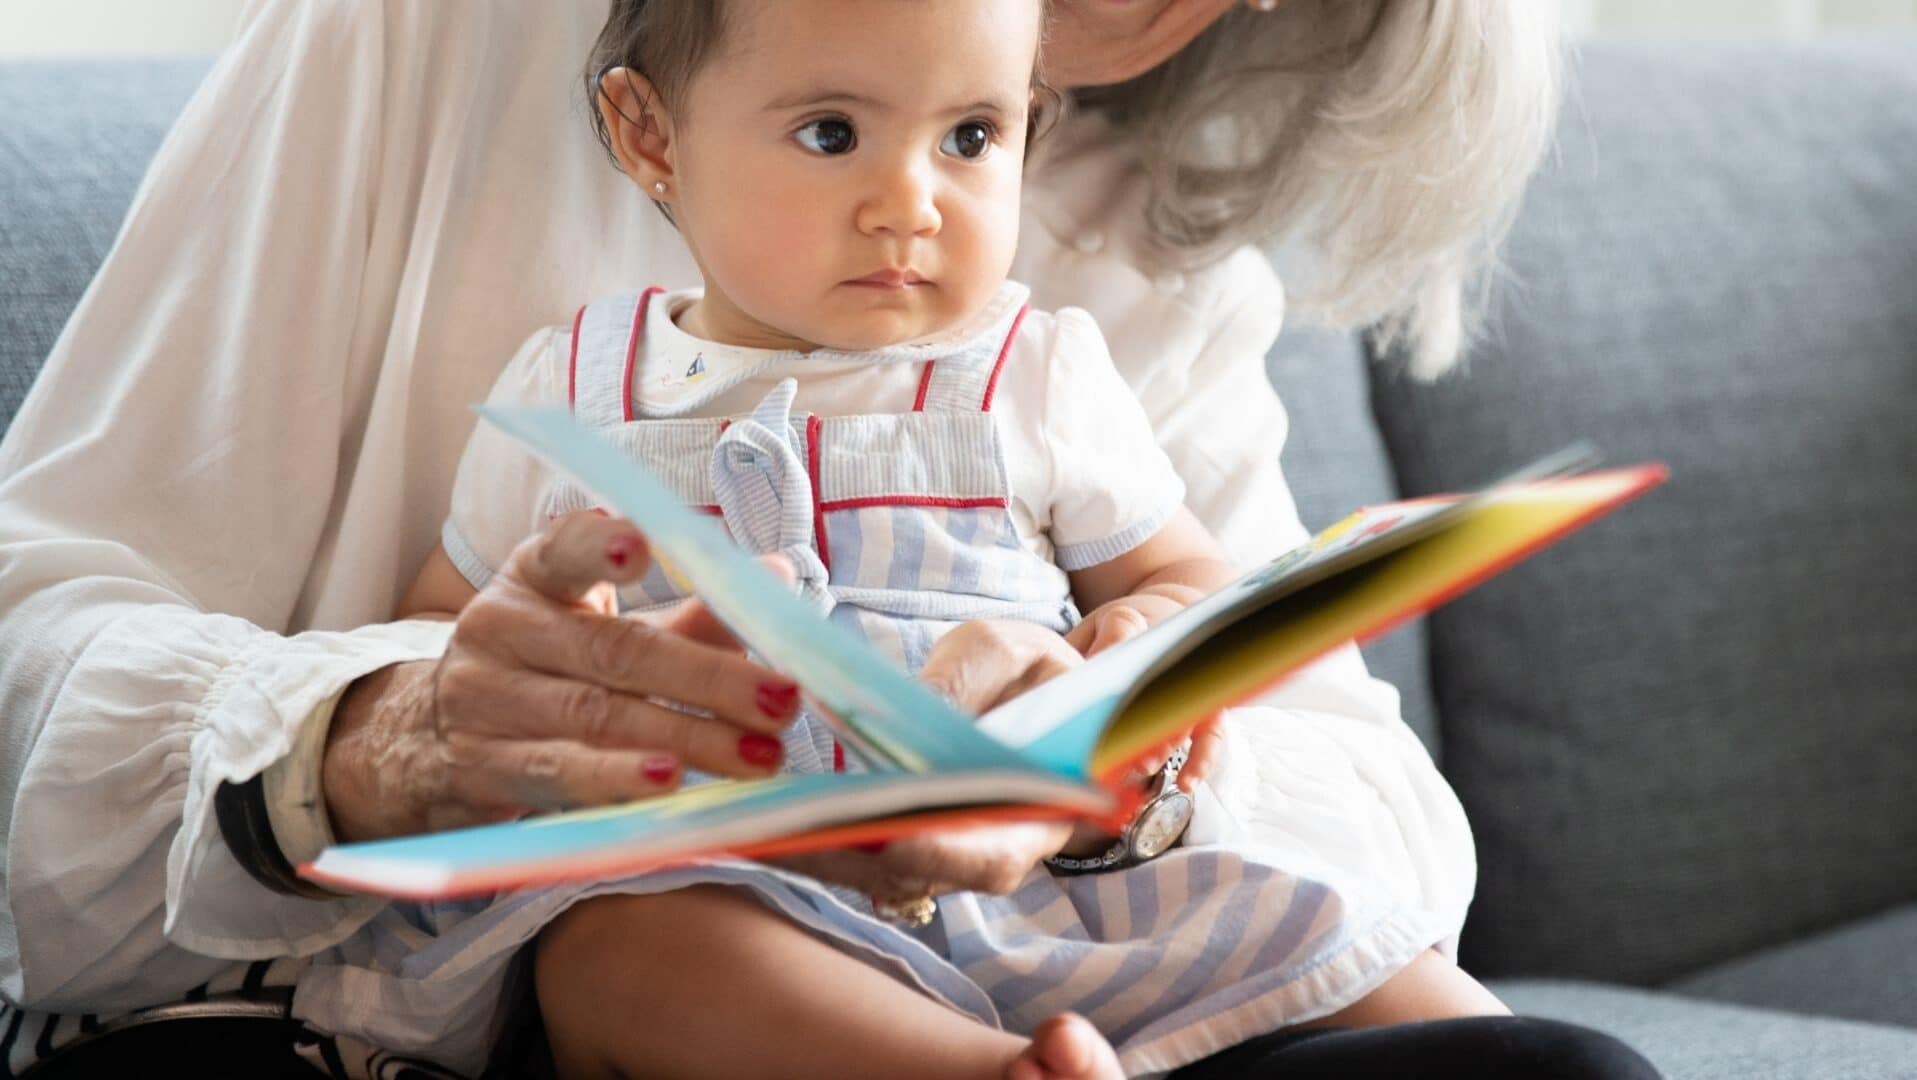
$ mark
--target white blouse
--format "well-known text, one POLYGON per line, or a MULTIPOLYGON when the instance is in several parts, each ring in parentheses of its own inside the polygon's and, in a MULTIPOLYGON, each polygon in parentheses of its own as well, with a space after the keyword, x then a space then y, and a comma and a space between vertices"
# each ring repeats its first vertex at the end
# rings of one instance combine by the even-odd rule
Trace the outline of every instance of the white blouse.
MULTIPOLYGON (((442 651, 446 624, 384 621, 437 538, 472 413, 520 342, 589 299, 643 282, 681 288, 698 280, 677 235, 606 161, 586 131, 578 72, 605 13, 603 2, 321 0, 256 5, 159 152, 117 242, 0 447, 0 811, 0 997, 39 1010, 103 1012, 173 999, 244 960, 306 954, 346 937, 380 905, 367 896, 326 902, 277 894, 252 881, 225 849, 211 810, 217 784, 253 777, 288 755, 303 724, 361 673, 442 651)), ((1261 363, 1281 317, 1281 290, 1266 262, 1248 250, 1203 273, 1169 274, 1141 237, 1137 175, 1081 123, 1040 154, 1016 276, 1034 286, 1036 306, 1090 310, 1188 490, 1188 503, 1241 561, 1266 558, 1305 538, 1277 464, 1286 424, 1261 363)), ((1396 697, 1345 648, 1272 695, 1283 721, 1232 732, 1234 756, 1215 778, 1215 830, 1247 829, 1320 852, 1327 863, 1389 883, 1404 903, 1458 927, 1476 874, 1469 834, 1456 799, 1398 715, 1396 697)))

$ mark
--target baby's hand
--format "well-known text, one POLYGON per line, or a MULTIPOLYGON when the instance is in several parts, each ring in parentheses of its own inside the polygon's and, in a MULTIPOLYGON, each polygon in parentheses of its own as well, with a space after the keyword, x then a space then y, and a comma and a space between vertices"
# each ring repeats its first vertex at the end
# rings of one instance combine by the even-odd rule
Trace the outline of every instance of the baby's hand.
POLYGON ((1136 593, 1107 602, 1092 611, 1064 636, 1067 642, 1088 658, 1138 634, 1189 605, 1158 593, 1136 593))

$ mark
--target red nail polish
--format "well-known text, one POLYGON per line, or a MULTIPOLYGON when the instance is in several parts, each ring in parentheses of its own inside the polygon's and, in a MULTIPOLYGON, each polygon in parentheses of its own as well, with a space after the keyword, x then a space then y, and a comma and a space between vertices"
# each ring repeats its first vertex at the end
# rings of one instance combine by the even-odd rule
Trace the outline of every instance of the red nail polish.
POLYGON ((643 547, 643 542, 635 535, 628 534, 615 537, 606 544, 605 555, 607 559, 615 568, 624 568, 627 564, 643 547))
POLYGON ((676 759, 669 757, 648 758, 642 765, 641 771, 645 777, 653 783, 662 784, 670 783, 676 775, 678 766, 676 759))
POLYGON ((768 682, 758 685, 756 696, 758 708, 769 717, 777 719, 785 719, 794 711, 798 701, 800 689, 796 684, 785 682, 768 682))
POLYGON ((779 740, 762 734, 749 733, 741 736, 739 743, 739 757, 747 763, 758 766, 771 766, 777 764, 781 756, 782 746, 779 740))
POLYGON ((887 846, 888 842, 884 840, 877 840, 855 844, 854 847, 859 851, 870 854, 877 854, 883 852, 887 846))

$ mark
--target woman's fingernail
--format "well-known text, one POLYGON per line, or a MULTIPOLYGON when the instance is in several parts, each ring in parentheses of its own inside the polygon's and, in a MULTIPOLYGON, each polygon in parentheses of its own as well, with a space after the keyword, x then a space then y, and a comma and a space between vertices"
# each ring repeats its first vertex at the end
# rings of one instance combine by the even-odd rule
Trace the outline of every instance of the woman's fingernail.
POLYGON ((800 689, 796 684, 788 682, 765 682, 758 686, 756 696, 757 704, 761 711, 769 717, 777 719, 783 719, 791 715, 798 702, 800 689))
POLYGON ((671 782, 677 773, 678 765, 676 759, 669 757, 648 758, 642 765, 642 773, 650 781, 657 784, 666 784, 671 782))
POLYGON ((771 766, 777 764, 781 756, 782 746, 779 740, 766 735, 755 733, 749 733, 741 736, 739 743, 739 756, 746 763, 757 766, 771 766))
POLYGON ((853 845, 858 850, 870 854, 877 854, 883 852, 887 846, 888 842, 884 840, 876 840, 853 845))
POLYGON ((605 557, 614 567, 623 569, 639 552, 643 546, 643 542, 637 535, 625 534, 615 537, 606 544, 605 557))

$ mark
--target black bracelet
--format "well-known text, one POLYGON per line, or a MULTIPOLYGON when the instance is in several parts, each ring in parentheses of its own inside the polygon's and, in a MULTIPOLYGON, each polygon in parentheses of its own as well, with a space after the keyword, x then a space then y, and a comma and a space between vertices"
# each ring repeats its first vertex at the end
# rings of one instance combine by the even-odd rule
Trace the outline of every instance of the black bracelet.
POLYGON ((262 776, 257 775, 242 783, 221 782, 214 796, 216 818, 225 842, 237 861, 256 881, 275 892, 318 899, 339 899, 340 895, 300 878, 283 852, 273 832, 264 793, 262 776))

